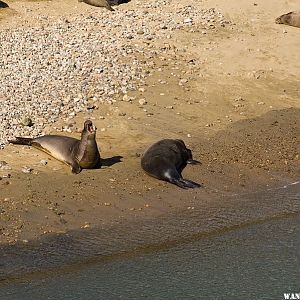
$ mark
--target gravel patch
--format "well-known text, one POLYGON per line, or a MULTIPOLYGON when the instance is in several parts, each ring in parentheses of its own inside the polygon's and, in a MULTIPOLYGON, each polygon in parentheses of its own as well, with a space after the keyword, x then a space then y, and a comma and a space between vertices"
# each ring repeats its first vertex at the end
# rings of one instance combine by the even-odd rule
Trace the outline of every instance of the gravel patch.
POLYGON ((34 27, 23 26, 16 29, 7 29, 0 32, 0 147, 4 147, 8 139, 18 135, 27 136, 34 136, 42 134, 45 126, 55 122, 59 117, 72 119, 79 113, 88 109, 92 103, 108 103, 113 104, 117 99, 121 99, 129 91, 138 89, 148 75, 151 64, 150 59, 159 51, 159 47, 155 48, 155 42, 159 40, 170 39, 173 30, 180 30, 213 29, 217 26, 224 26, 227 22, 221 14, 213 9, 205 10, 193 5, 180 7, 175 1, 147 1, 136 5, 137 9, 125 11, 117 9, 113 14, 103 9, 76 15, 72 15, 52 21, 46 16, 39 16, 37 20, 38 26, 34 27), (27 124, 24 120, 31 121, 27 124))

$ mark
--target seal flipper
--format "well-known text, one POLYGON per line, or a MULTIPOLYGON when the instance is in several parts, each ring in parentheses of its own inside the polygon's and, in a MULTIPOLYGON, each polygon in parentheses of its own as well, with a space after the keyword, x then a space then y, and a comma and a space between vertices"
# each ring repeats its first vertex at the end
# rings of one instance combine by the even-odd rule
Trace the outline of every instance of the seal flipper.
POLYGON ((171 169, 171 168, 169 169, 163 173, 163 178, 160 178, 167 181, 180 187, 180 188, 187 189, 188 187, 186 183, 184 181, 182 177, 179 172, 175 169, 171 169))
POLYGON ((187 187, 192 188, 197 188, 201 187, 201 185, 191 180, 186 179, 182 179, 182 180, 185 184, 187 187))
POLYGON ((187 164, 196 165, 200 165, 203 164, 199 161, 192 159, 188 159, 187 162, 187 164))
POLYGON ((9 143, 14 144, 23 145, 27 145, 31 146, 32 144, 33 138, 17 137, 16 136, 15 140, 8 140, 9 143))
POLYGON ((173 178, 167 181, 169 181, 169 182, 176 185, 181 188, 186 189, 189 187, 181 180, 183 179, 177 179, 173 178))
POLYGON ((201 185, 197 183, 190 180, 185 179, 181 178, 177 179, 173 178, 167 181, 169 181, 169 182, 178 186, 181 188, 185 189, 192 188, 197 188, 201 187, 201 185))
POLYGON ((164 171, 163 178, 161 178, 184 189, 191 188, 199 188, 201 185, 197 183, 187 179, 183 179, 181 175, 176 169, 171 169, 170 167, 170 169, 165 172, 164 171))
POLYGON ((72 173, 77 174, 79 174, 80 173, 82 169, 79 164, 74 162, 75 163, 71 164, 71 169, 72 173))

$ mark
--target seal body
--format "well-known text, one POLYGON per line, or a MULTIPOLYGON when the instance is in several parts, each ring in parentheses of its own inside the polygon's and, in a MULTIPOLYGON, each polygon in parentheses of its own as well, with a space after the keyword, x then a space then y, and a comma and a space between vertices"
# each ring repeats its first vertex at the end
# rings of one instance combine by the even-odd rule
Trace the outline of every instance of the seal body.
POLYGON ((8 8, 9 7, 8 4, 2 1, 0 1, 0 8, 8 8))
POLYGON ((97 7, 104 7, 109 10, 111 11, 115 11, 114 10, 108 2, 107 0, 78 0, 78 2, 83 2, 90 5, 97 7))
POLYGON ((96 133, 96 129, 90 120, 85 121, 83 130, 81 136, 81 140, 70 137, 55 135, 47 135, 35 138, 28 138, 18 137, 14 140, 8 141, 13 144, 19 144, 32 146, 47 153, 57 159, 71 166, 72 172, 77 174, 83 169, 89 169, 101 166, 100 156, 95 137, 96 133))
POLYGON ((182 140, 174 139, 164 139, 157 142, 148 148, 144 154, 141 160, 141 165, 143 170, 149 175, 158 179, 162 180, 167 181, 178 186, 182 188, 196 188, 201 186, 199 184, 187 179, 183 179, 181 172, 185 168, 187 164, 199 164, 201 163, 193 159, 191 150, 187 148, 182 140))
POLYGON ((298 11, 290 12, 286 14, 279 16, 281 17, 276 18, 275 23, 279 24, 283 24, 292 26, 296 27, 300 27, 300 10, 298 11))

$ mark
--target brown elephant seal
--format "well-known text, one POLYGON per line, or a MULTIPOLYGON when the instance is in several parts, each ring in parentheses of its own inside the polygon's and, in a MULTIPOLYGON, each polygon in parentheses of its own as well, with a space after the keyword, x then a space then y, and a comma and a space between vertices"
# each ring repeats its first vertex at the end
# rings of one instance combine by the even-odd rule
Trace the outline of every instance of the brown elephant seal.
POLYGON ((78 0, 78 2, 83 2, 90 5, 97 7, 104 7, 111 11, 115 11, 114 10, 108 2, 107 0, 78 0))
POLYGON ((290 12, 286 14, 279 16, 281 17, 276 18, 275 23, 279 24, 283 24, 296 27, 300 27, 300 10, 298 11, 290 12))
POLYGON ((78 174, 83 169, 89 169, 99 167, 101 166, 99 150, 95 139, 96 133, 96 128, 90 120, 85 121, 81 136, 81 140, 76 139, 71 137, 55 135, 47 135, 35 138, 30 138, 18 137, 14 140, 9 140, 10 143, 15 144, 27 145, 32 146, 45 152, 57 159, 71 166, 72 172, 78 174))
POLYGON ((188 188, 197 188, 201 186, 199 184, 187 179, 183 179, 181 172, 185 168, 187 164, 200 164, 200 162, 193 160, 192 153, 190 149, 188 149, 182 140, 174 139, 164 139, 157 142, 148 148, 144 154, 141 160, 141 165, 144 171, 149 175, 158 179, 162 180, 167 181, 180 187, 185 189, 188 188))

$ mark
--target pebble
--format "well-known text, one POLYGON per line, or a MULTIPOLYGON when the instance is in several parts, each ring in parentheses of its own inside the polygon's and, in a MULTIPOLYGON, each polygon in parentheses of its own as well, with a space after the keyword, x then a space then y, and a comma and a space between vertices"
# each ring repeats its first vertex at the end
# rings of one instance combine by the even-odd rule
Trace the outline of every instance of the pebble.
POLYGON ((26 174, 28 174, 32 172, 33 170, 33 168, 26 166, 25 165, 22 169, 22 172, 26 174))
POLYGON ((212 29, 211 24, 221 26, 228 23, 224 16, 214 9, 199 9, 199 5, 172 6, 170 0, 151 0, 141 2, 132 10, 117 10, 112 14, 104 10, 94 10, 90 12, 69 14, 67 22, 65 17, 40 17, 34 26, 25 24, 1 30, 0 39, 0 149, 7 145, 7 140, 17 136, 36 136, 42 134, 45 128, 62 118, 72 118, 81 112, 97 108, 97 103, 108 103, 112 105, 119 99, 118 95, 123 95, 123 101, 132 101, 127 92, 138 90, 139 85, 156 67, 152 65, 154 52, 160 54, 160 46, 152 41, 165 40, 172 36, 172 31, 198 26, 207 31, 212 29), (149 51, 149 40, 154 51, 149 51), (137 58, 143 53, 142 62, 137 58), (166 8, 161 10, 162 5, 166 8))
POLYGON ((140 105, 146 105, 147 103, 147 102, 143 97, 142 99, 138 99, 140 100, 138 101, 140 105))
POLYGON ((186 18, 186 20, 185 18, 183 22, 186 23, 191 23, 194 21, 190 18, 186 18))
POLYGON ((186 79, 181 79, 179 82, 180 87, 181 86, 188 82, 188 80, 186 79))
POLYGON ((24 118, 21 123, 21 125, 30 127, 33 126, 33 122, 32 119, 28 118, 24 118))
POLYGON ((4 161, 0 161, 0 169, 3 170, 11 170, 12 169, 8 164, 8 163, 4 161))
POLYGON ((2 175, 2 178, 11 178, 11 174, 9 173, 2 175))
POLYGON ((125 94, 122 99, 122 100, 126 102, 130 102, 134 100, 134 97, 131 97, 126 94, 125 94))

